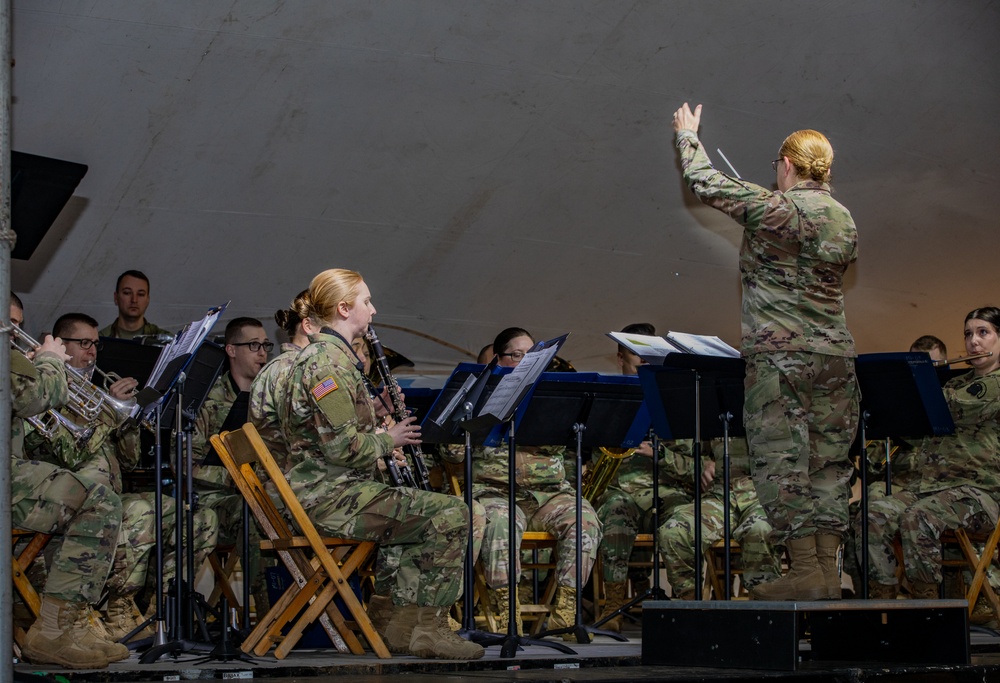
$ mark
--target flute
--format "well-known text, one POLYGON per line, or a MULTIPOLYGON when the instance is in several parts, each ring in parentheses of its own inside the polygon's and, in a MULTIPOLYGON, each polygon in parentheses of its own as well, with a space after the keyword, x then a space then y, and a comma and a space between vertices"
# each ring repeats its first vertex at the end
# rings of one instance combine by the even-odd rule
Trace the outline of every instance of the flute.
POLYGON ((952 364, 959 363, 966 363, 971 360, 992 356, 994 352, 984 352, 982 353, 951 359, 932 361, 932 367, 941 367, 952 364))

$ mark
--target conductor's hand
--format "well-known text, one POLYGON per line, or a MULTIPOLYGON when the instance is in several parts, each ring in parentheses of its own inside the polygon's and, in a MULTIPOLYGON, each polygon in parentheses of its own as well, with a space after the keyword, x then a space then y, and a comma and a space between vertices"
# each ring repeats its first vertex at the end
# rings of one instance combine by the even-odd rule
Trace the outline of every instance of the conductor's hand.
POLYGON ((702 105, 698 104, 692 112, 687 102, 673 114, 673 130, 676 132, 686 129, 691 130, 697 133, 700 125, 700 120, 702 109, 702 105))
POLYGON ((702 491, 707 491, 711 486, 714 480, 715 474, 715 462, 709 461, 705 466, 701 476, 701 483, 702 491))
POLYGON ((138 380, 129 377, 117 380, 108 387, 108 391, 114 399, 125 400, 132 398, 138 390, 138 380))
POLYGON ((390 427, 387 432, 392 437, 394 447, 399 447, 407 445, 416 445, 420 443, 421 431, 420 427, 416 422, 416 416, 410 416, 390 427))
POLYGON ((47 352, 53 353, 64 361, 70 360, 70 356, 66 352, 66 348, 61 339, 52 337, 51 335, 46 335, 44 340, 34 352, 35 355, 47 352))

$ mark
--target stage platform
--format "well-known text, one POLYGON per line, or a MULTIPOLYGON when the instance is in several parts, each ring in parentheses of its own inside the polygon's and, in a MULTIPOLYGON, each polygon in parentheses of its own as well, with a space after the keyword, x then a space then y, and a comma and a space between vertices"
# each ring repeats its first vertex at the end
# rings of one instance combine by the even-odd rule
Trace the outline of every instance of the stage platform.
POLYGON ((644 683, 658 681, 681 683, 700 681, 794 681, 798 683, 817 681, 892 683, 910 681, 917 683, 980 683, 1000 680, 1000 634, 972 629, 972 663, 967 665, 929 666, 840 664, 835 667, 813 668, 806 664, 793 672, 704 667, 642 666, 642 630, 636 625, 627 628, 628 642, 617 642, 601 636, 589 645, 571 645, 579 654, 566 656, 549 648, 530 646, 511 659, 500 659, 500 647, 489 647, 484 658, 473 662, 450 662, 403 656, 381 661, 378 657, 341 655, 331 650, 297 650, 280 662, 271 657, 255 659, 255 664, 211 662, 198 663, 200 656, 189 654, 143 666, 136 655, 101 671, 62 670, 22 663, 15 666, 16 681, 104 682, 147 681, 234 680, 262 679, 274 683, 306 683, 332 681, 339 683, 456 683, 460 681, 530 681, 534 683, 578 681, 644 683))

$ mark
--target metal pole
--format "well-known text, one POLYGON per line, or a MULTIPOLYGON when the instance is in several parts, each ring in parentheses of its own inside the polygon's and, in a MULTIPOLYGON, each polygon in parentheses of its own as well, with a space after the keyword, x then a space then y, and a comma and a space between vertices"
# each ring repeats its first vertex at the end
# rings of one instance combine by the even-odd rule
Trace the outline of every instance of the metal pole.
MULTIPOLYGON (((11 417, 9 320, 7 316, 2 316, 0 328, 0 385, 8 391, 0 391, 0 504, 0 597, 0 681, 13 681, 12 575, 11 514, 11 417)), ((0 296, 11 292, 10 269, 10 256, 16 237, 11 225, 10 172, 11 34, 11 4, 9 0, 0 0, 0 242, 4 243, 0 251, 0 296)))

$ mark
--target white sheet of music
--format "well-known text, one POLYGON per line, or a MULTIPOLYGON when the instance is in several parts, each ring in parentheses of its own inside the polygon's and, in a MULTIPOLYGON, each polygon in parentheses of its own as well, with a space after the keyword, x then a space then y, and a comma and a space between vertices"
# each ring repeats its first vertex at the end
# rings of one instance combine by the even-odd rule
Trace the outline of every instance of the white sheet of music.
POLYGON ((528 352, 511 373, 503 377, 481 410, 479 414, 490 414, 503 421, 508 419, 519 401, 530 386, 547 367, 558 351, 559 345, 555 344, 549 347, 528 352))
POLYGON ((740 352, 726 343, 717 336, 698 335, 672 331, 666 336, 671 340, 678 342, 692 353, 700 355, 740 358, 740 352))
POLYGON ((220 306, 209 310, 203 319, 188 323, 173 341, 166 345, 161 352, 147 382, 147 386, 155 386, 166 366, 174 359, 186 354, 193 353, 205 338, 229 303, 228 302, 220 306))
POLYGON ((640 357, 651 365, 662 365, 665 357, 673 353, 690 353, 702 355, 739 358, 740 354, 738 350, 730 346, 716 336, 699 335, 677 332, 669 332, 666 337, 615 332, 609 332, 608 336, 640 357))

